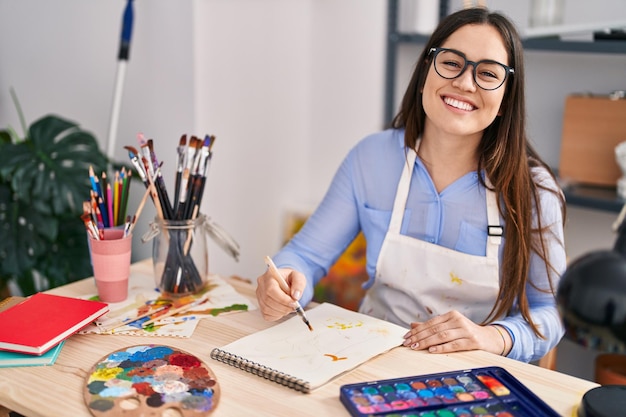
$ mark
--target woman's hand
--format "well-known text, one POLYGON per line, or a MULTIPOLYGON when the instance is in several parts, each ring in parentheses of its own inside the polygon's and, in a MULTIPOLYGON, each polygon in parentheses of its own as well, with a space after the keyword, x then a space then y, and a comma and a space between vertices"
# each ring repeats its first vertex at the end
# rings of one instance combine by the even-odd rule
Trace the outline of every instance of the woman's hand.
POLYGON ((271 321, 275 321, 294 311, 295 305, 295 301, 299 300, 306 285, 306 278, 301 272, 290 269, 282 268, 278 270, 282 275, 289 286, 291 294, 286 294, 279 286, 278 282, 272 276, 268 270, 262 275, 257 278, 257 283, 256 294, 260 309, 265 320, 271 321))
POLYGON ((442 315, 433 318, 425 322, 411 323, 411 329, 405 335, 404 345, 415 350, 427 350, 432 353, 445 353, 472 350, 482 350, 501 355, 507 355, 513 345, 508 331, 500 326, 494 325, 488 325, 484 326, 476 324, 457 311, 451 311, 442 315))

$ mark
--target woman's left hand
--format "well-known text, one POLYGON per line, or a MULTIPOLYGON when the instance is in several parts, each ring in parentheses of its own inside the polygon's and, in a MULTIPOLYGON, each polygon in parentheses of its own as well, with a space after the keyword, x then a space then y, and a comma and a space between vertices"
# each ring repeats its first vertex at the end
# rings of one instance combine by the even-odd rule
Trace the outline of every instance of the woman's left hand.
POLYGON ((427 350, 432 353, 446 353, 471 350, 483 350, 500 355, 508 353, 512 344, 509 333, 504 329, 499 330, 493 325, 482 326, 475 323, 457 311, 451 311, 442 315, 433 318, 425 322, 419 322, 411 323, 411 328, 404 336, 405 340, 403 345, 415 350, 427 350))

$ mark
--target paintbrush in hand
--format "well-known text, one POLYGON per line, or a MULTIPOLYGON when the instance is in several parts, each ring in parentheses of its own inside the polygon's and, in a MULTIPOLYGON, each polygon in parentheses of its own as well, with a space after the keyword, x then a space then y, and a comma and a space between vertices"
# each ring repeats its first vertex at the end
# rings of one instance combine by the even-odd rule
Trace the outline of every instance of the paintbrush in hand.
MULTIPOLYGON (((271 275, 278 283, 281 289, 288 295, 290 295, 290 289, 287 283, 282 275, 269 256, 265 256, 265 261, 268 267, 269 271, 271 275)), ((301 317, 303 322, 306 324, 310 331, 314 331, 300 304, 296 299, 295 304, 295 312, 301 317)))

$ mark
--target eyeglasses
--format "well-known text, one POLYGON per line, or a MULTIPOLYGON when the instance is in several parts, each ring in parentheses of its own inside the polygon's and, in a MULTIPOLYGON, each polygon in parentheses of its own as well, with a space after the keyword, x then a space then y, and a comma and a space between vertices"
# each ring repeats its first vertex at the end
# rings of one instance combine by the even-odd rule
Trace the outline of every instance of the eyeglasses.
POLYGON ((454 79, 460 76, 464 72, 468 65, 473 66, 473 79, 477 86, 485 90, 494 90, 503 85, 509 74, 514 74, 514 69, 508 66, 493 60, 483 60, 476 62, 467 60, 463 53, 453 49, 443 48, 431 48, 428 55, 433 54, 434 67, 437 74, 446 79, 454 79))

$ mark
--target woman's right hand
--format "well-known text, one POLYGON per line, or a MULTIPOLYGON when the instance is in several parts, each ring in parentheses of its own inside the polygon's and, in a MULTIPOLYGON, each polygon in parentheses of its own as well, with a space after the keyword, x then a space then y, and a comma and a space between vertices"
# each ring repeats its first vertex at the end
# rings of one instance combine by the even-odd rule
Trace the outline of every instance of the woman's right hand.
POLYGON ((282 275, 290 289, 290 295, 286 294, 280 287, 277 281, 272 276, 268 270, 262 275, 257 278, 257 283, 256 294, 260 309, 265 320, 271 321, 275 321, 294 311, 296 301, 299 300, 306 285, 306 278, 301 272, 286 268, 279 268, 278 270, 282 275))

